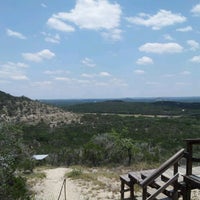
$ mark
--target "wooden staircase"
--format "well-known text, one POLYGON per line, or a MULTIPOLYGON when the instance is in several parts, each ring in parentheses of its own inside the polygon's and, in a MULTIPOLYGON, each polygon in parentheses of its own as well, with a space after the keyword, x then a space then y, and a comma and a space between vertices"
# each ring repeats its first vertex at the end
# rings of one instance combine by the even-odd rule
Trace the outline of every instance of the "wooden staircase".
POLYGON ((196 175, 200 175, 200 172, 193 174, 192 172, 193 166, 193 162, 200 162, 200 159, 193 158, 193 145, 200 144, 200 139, 186 139, 187 146, 187 150, 183 149, 180 150, 160 166, 158 169, 138 172, 130 172, 127 174, 120 176, 121 184, 121 199, 140 200, 165 200, 169 199, 172 200, 178 200, 180 196, 184 200, 191 200, 191 189, 200 189, 200 177, 196 175), (134 189, 137 184, 141 189, 142 193, 140 198, 136 196, 134 189), (182 158, 186 158, 186 167, 182 169, 179 165, 179 162, 182 158), (125 192, 130 191, 130 196, 127 198, 125 198, 125 192))

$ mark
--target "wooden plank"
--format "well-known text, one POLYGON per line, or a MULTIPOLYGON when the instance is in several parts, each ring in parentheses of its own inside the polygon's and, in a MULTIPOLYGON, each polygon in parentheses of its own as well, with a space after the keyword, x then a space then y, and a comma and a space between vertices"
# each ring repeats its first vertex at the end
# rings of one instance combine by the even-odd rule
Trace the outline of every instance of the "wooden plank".
POLYGON ((152 182, 170 167, 176 163, 183 157, 184 153, 184 151, 186 150, 182 149, 180 150, 169 159, 161 165, 158 169, 153 172, 151 176, 148 177, 140 183, 142 187, 144 187, 148 185, 152 182))

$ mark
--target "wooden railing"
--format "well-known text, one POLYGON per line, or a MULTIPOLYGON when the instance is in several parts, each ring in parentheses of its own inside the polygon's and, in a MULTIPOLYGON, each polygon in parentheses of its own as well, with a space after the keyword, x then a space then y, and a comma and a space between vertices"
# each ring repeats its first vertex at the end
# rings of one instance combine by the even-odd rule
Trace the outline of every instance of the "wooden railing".
POLYGON ((186 141, 187 148, 186 152, 187 150, 187 157, 186 155, 187 159, 186 170, 186 175, 191 175, 192 173, 192 167, 194 162, 200 162, 200 158, 197 158, 193 157, 193 149, 194 145, 200 145, 200 138, 195 138, 197 139, 188 139, 184 140, 186 141))
POLYGON ((194 157, 194 146, 199 145, 200 145, 200 138, 195 138, 197 139, 186 139, 187 150, 186 161, 187 159, 186 168, 186 175, 184 177, 184 181, 186 185, 186 188, 185 193, 183 197, 183 200, 190 200, 191 198, 191 190, 194 189, 200 189, 200 179, 199 174, 193 174, 193 170, 192 172, 193 167, 193 163, 198 162, 200 162, 200 158, 198 158, 194 157))
POLYGON ((160 194, 163 190, 167 188, 169 185, 174 184, 174 191, 174 195, 178 195, 176 194, 177 190, 175 182, 178 180, 178 163, 181 158, 183 158, 184 154, 184 149, 182 149, 179 151, 169 159, 165 162, 157 169, 148 177, 142 182, 141 181, 141 185, 143 189, 143 200, 147 199, 147 186, 151 184, 157 178, 160 176, 167 170, 171 167, 174 167, 174 176, 169 180, 158 190, 148 198, 148 200, 155 199, 156 196, 160 194))
POLYGON ((178 170, 178 162, 183 158, 185 154, 185 150, 183 149, 182 149, 178 151, 178 152, 165 162, 157 169, 150 175, 143 180, 138 180, 135 176, 134 178, 134 174, 130 173, 129 176, 131 180, 134 183, 136 183, 142 187, 142 199, 145 200, 151 200, 156 199, 156 196, 165 191, 168 186, 171 185, 174 187, 172 195, 171 193, 169 198, 178 199, 178 179, 179 175, 178 170), (152 194, 151 194, 146 190, 148 190, 148 186, 150 186, 154 185, 156 179, 159 177, 166 171, 173 166, 173 176, 165 182, 165 184, 161 186, 152 194))
POLYGON ((158 169, 154 170, 151 174, 145 175, 141 173, 139 177, 136 172, 129 172, 127 176, 120 176, 122 189, 121 190, 121 199, 124 200, 124 191, 130 191, 130 198, 131 200, 135 199, 134 189, 134 185, 137 184, 142 188, 142 200, 155 200, 158 195, 162 193, 169 197, 170 199, 177 200, 179 195, 182 195, 183 200, 191 200, 191 189, 200 189, 200 178, 199 174, 193 174, 192 168, 195 162, 200 162, 200 158, 194 157, 194 146, 200 145, 200 138, 195 139, 186 139, 186 149, 181 149, 169 159, 161 165, 158 169), (178 163, 183 157, 186 158, 186 172, 182 174, 184 178, 183 181, 178 181, 179 174, 179 170, 178 163), (173 167, 173 173, 170 178, 165 176, 164 172, 165 172, 173 167), (156 182, 158 179, 164 181, 164 184, 159 184, 156 182), (168 188, 169 185, 173 186, 173 191, 169 191, 168 188), (156 190, 154 193, 148 189, 151 188, 155 188, 156 190), (128 185, 128 190, 124 190, 124 185, 128 185))

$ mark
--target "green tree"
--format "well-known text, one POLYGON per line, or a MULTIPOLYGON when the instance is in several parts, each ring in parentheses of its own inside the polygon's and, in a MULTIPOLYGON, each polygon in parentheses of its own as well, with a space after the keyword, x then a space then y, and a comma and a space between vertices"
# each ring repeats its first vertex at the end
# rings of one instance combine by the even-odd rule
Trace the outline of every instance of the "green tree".
POLYGON ((17 168, 18 170, 23 158, 27 156, 26 151, 23 144, 22 145, 22 140, 21 133, 16 128, 7 126, 2 126, 4 127, 0 127, 0 199, 4 200, 23 199, 28 199, 28 191, 26 187, 26 183, 25 179, 20 176, 17 172, 17 168))

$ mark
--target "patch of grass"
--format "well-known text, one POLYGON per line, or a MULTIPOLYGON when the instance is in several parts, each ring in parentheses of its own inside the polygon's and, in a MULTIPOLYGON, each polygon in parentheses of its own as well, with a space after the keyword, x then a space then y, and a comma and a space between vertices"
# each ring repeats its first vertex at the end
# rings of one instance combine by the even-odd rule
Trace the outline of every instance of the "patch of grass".
POLYGON ((33 173, 32 173, 28 175, 26 175, 26 177, 28 181, 28 185, 32 187, 34 185, 39 181, 44 180, 42 179, 46 178, 46 174, 43 172, 35 172, 33 173))
POLYGON ((75 168, 70 172, 66 174, 67 177, 72 179, 74 180, 78 179, 83 181, 86 182, 91 182, 94 187, 99 189, 103 188, 106 184, 102 182, 99 179, 98 181, 99 174, 96 172, 84 172, 84 170, 82 168, 78 167, 79 168, 75 168))
POLYGON ((82 177, 83 173, 81 169, 74 168, 72 171, 66 174, 67 177, 73 179, 80 179, 82 177))

